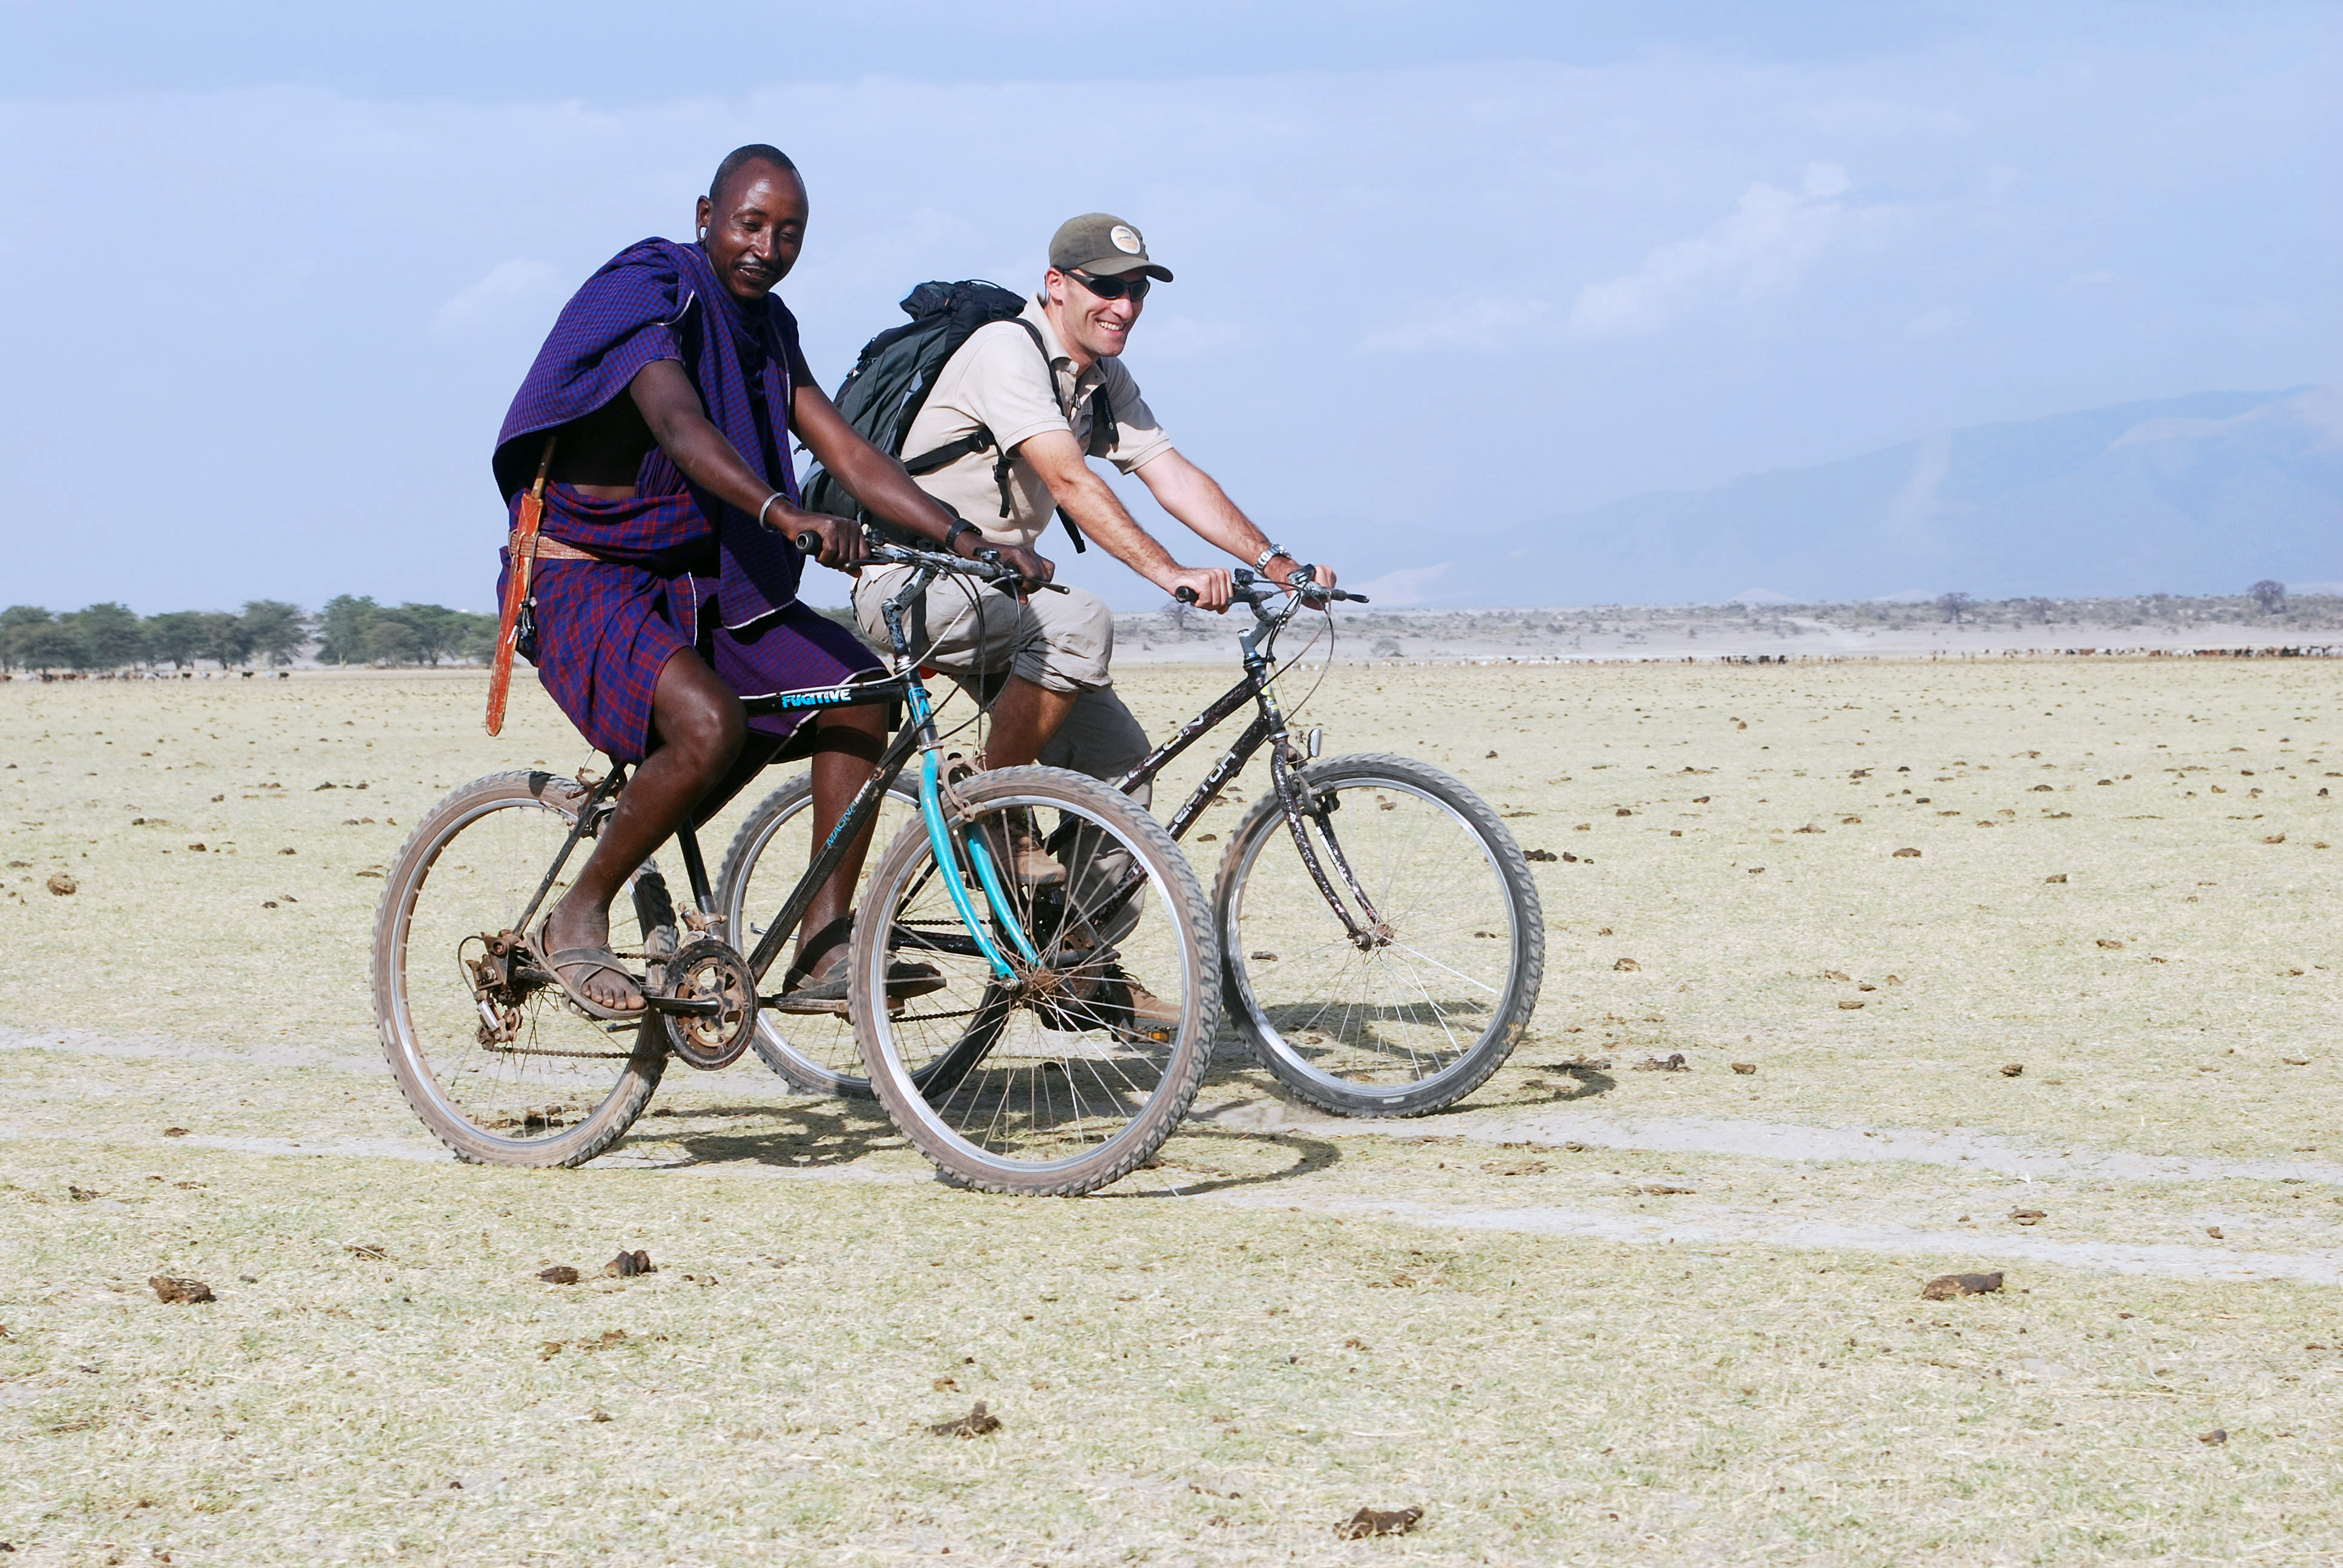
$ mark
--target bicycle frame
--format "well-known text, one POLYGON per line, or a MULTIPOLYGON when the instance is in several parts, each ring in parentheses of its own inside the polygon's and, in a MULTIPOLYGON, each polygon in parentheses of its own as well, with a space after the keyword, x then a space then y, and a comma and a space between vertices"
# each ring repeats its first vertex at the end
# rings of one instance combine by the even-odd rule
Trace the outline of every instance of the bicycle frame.
MULTIPOLYGON (((879 558, 900 560, 917 568, 883 608, 896 669, 883 679, 761 695, 742 699, 747 714, 805 713, 903 700, 910 715, 746 960, 759 982, 915 750, 920 751, 920 792, 921 816, 938 866, 971 871, 996 928, 1009 932, 1018 958, 1030 966, 1041 963, 1018 919, 993 857, 980 839, 953 834, 943 812, 940 762, 941 745, 929 693, 912 659, 902 621, 903 608, 947 568, 923 552, 882 546, 879 558)), ((597 831, 628 772, 620 763, 594 785, 559 852, 513 929, 525 931, 581 839, 597 831)), ((994 939, 969 891, 966 875, 948 878, 948 892, 974 950, 1001 980, 1013 980, 1018 969, 994 939)), ((676 832, 697 914, 695 928, 714 929, 722 924, 697 834, 689 820, 676 832)))
POLYGON ((1297 754, 1275 688, 1269 648, 1302 602, 1298 595, 1284 608, 1272 611, 1264 605, 1276 590, 1260 584, 1249 571, 1235 571, 1236 598, 1252 609, 1256 625, 1239 635, 1244 673, 1242 678, 1114 784, 1127 793, 1153 779, 1165 766, 1251 701, 1259 709, 1255 717, 1166 824, 1173 839, 1179 839, 1265 743, 1269 746, 1272 785, 1305 869, 1353 943, 1364 948, 1381 945, 1386 937, 1382 918, 1349 865, 1331 822, 1331 798, 1312 797, 1302 775, 1302 764, 1317 751, 1314 729, 1305 756, 1297 754), (1365 916, 1363 921, 1344 900, 1312 845, 1306 824, 1314 826, 1343 888, 1365 916))

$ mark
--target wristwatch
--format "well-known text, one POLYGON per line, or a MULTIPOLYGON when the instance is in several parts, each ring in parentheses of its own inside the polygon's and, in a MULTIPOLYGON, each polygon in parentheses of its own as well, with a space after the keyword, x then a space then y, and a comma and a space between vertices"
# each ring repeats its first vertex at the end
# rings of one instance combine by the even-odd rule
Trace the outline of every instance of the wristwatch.
POLYGON ((1264 572, 1269 562, 1274 558, 1281 557, 1298 562, 1299 558, 1282 546, 1272 545, 1262 553, 1252 563, 1252 569, 1257 572, 1264 572))

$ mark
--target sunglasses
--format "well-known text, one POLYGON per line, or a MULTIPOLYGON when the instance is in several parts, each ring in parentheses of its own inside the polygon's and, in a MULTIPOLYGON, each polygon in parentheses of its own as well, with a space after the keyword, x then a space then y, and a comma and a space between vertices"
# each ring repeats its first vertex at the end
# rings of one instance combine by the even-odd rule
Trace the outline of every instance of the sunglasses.
POLYGON ((1151 286, 1152 279, 1145 275, 1130 279, 1114 276, 1098 277, 1078 270, 1067 273, 1099 298, 1115 301, 1128 297, 1135 302, 1144 300, 1151 286))

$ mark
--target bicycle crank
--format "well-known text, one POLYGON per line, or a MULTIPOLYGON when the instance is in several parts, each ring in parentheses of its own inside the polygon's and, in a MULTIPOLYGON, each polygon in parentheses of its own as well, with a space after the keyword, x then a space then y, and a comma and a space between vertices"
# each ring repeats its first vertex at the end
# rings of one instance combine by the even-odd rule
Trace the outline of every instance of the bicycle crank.
POLYGON ((729 1066, 746 1051, 755 1034, 759 1005, 753 978, 745 960, 729 945, 712 937, 695 938, 663 963, 666 983, 645 1000, 658 1013, 671 1051, 691 1068, 712 1071, 729 1066))

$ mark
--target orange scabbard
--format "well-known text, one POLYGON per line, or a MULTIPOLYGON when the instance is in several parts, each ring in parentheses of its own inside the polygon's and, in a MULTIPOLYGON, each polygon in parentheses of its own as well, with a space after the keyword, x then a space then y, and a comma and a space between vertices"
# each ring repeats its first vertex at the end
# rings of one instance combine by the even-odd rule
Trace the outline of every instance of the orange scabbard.
POLYGON ((520 611, 529 599, 533 568, 543 512, 543 495, 557 439, 548 436, 530 492, 522 499, 517 522, 510 537, 510 554, 499 628, 493 660, 486 720, 487 732, 492 737, 499 735, 505 717, 520 611))

